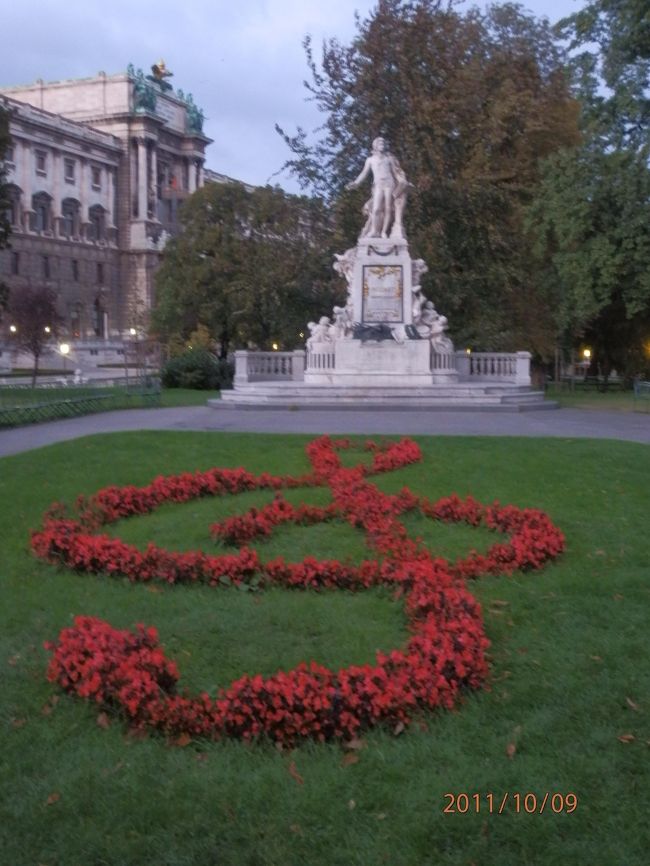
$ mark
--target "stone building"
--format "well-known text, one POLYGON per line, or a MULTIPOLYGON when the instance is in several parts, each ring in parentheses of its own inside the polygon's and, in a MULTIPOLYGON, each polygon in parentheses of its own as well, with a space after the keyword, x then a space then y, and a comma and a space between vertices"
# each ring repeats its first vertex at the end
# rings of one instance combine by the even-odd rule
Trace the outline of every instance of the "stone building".
MULTIPOLYGON (((167 80, 171 75, 160 61, 148 76, 130 66, 126 73, 81 79, 0 88, 0 103, 9 111, 11 143, 6 159, 10 194, 11 248, 0 251, 0 277, 13 291, 28 285, 48 285, 57 291, 65 338, 71 343, 78 365, 114 360, 124 338, 135 331, 142 332, 153 301, 153 277, 167 238, 178 230, 177 212, 181 201, 205 183, 205 149, 211 140, 202 133, 203 115, 190 95, 173 89, 167 80)), ((1 334, 6 349, 9 334, 1 334)))

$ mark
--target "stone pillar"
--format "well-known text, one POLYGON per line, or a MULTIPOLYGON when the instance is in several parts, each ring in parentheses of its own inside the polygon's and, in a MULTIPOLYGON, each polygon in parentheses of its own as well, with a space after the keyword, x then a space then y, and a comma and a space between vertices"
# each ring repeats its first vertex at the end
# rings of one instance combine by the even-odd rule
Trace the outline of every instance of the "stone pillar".
POLYGON ((464 351, 457 351, 455 354, 456 362, 455 367, 461 379, 470 379, 470 363, 471 365, 470 355, 464 351))
POLYGON ((33 186, 32 181, 35 168, 33 162, 33 153, 29 142, 23 141, 21 146, 22 154, 22 179, 23 201, 22 220, 23 218, 23 229, 27 232, 31 230, 31 217, 33 213, 32 206, 33 186))
POLYGON ((87 160, 82 158, 80 162, 79 193, 80 207, 80 222, 79 235, 83 240, 87 240, 88 236, 89 215, 88 210, 88 192, 90 180, 87 160))
POLYGON ((526 386, 530 386, 531 382, 530 373, 530 360, 532 356, 530 352, 516 352, 516 369, 515 384, 526 386))
POLYGON ((193 193, 197 188, 197 177, 198 171, 197 160, 191 157, 189 165, 188 192, 193 193))
POLYGON ((151 219, 158 221, 158 215, 157 210, 158 202, 157 165, 157 148, 155 142, 151 142, 150 177, 149 188, 151 219))
POLYGON ((61 208, 62 198, 61 191, 61 187, 63 172, 63 162, 61 152, 57 149, 53 147, 52 152, 53 188, 52 215, 52 227, 54 236, 59 237, 60 233, 61 219, 62 215, 61 208))
POLYGON ((235 362, 235 373, 233 383, 235 387, 248 383, 248 352, 245 350, 238 350, 234 352, 235 362))
POLYGON ((292 381, 304 381, 305 361, 305 350, 294 350, 292 356, 292 381))
POLYGON ((199 188, 203 187, 204 183, 204 160, 197 160, 197 187, 199 188))
POLYGON ((137 172, 138 210, 138 219, 143 220, 147 219, 147 154, 146 139, 138 137, 137 142, 138 151, 137 172))

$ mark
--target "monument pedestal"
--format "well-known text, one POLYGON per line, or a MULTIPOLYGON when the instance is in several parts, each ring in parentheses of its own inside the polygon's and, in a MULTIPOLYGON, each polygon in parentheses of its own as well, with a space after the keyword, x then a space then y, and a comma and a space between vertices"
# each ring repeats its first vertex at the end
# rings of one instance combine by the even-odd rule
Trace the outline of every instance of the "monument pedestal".
POLYGON ((361 387, 407 387, 432 385, 430 345, 429 340, 408 340, 400 344, 393 340, 373 341, 363 341, 356 339, 347 339, 328 344, 323 344, 309 353, 304 381, 309 384, 333 385, 361 387))

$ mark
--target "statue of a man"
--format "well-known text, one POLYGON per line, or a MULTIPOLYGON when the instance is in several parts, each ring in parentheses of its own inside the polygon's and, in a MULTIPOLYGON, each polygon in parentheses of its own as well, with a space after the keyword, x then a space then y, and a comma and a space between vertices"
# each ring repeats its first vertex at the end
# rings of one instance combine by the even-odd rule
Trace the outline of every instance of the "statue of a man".
POLYGON ((378 137, 373 142, 371 155, 366 159, 364 167, 358 177, 346 185, 349 190, 361 185, 371 171, 373 177, 372 196, 363 208, 368 217, 366 224, 361 233, 361 237, 377 237, 388 238, 391 226, 390 237, 404 239, 402 219, 405 203, 407 190, 410 185, 396 158, 388 151, 384 137, 378 137))

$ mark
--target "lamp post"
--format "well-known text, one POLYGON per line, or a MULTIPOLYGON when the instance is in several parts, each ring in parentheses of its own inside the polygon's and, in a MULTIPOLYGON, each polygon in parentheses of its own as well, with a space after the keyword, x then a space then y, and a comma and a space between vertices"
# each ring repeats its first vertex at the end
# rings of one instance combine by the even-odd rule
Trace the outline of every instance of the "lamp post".
POLYGON ((69 344, 64 342, 59 345, 59 349, 60 353, 63 357, 63 371, 65 377, 67 366, 67 356, 70 350, 69 344))

